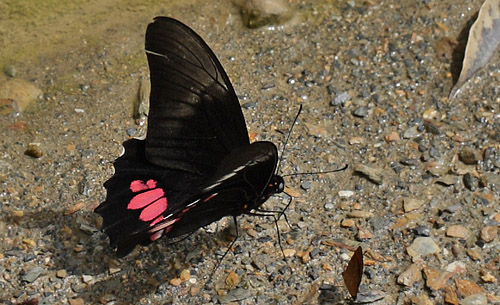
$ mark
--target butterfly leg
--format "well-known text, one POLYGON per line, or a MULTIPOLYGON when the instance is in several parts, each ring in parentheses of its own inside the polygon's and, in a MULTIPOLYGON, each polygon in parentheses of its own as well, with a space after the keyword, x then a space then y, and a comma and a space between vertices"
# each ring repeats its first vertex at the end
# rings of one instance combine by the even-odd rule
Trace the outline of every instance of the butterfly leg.
POLYGON ((239 236, 239 230, 237 221, 236 216, 233 216, 233 218, 235 226, 236 236, 232 242, 230 244, 224 253, 221 258, 217 263, 213 269, 211 273, 209 278, 205 284, 206 285, 210 283, 215 272, 220 266, 222 262, 225 257, 229 252, 237 240, 239 236))
MULTIPOLYGON (((292 225, 289 221, 286 213, 285 213, 288 208, 291 204, 293 200, 293 197, 289 195, 290 199, 284 209, 280 210, 273 210, 255 209, 255 211, 256 211, 264 213, 274 213, 279 214, 277 221, 278 220, 283 216, 285 220, 285 221, 291 230, 296 231, 297 231, 298 226, 296 225, 294 228, 292 225)), ((267 215, 265 216, 271 216, 269 215, 265 214, 267 215)))
POLYGON ((276 217, 275 213, 283 213, 283 211, 271 211, 259 210, 257 211, 261 211, 264 213, 245 213, 248 215, 264 217, 273 217, 275 224, 277 232, 278 238, 278 243, 280 247, 280 249, 283 255, 284 260, 288 263, 288 261, 285 256, 281 241, 281 235, 278 224, 279 217, 276 217))

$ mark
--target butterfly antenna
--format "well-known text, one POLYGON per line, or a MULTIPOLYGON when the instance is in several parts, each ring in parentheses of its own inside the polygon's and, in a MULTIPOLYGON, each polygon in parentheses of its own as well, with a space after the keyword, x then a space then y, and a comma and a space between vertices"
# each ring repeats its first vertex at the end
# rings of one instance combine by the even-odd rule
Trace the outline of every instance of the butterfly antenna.
POLYGON ((279 173, 280 166, 282 162, 284 155, 285 149, 292 132, 293 128, 295 125, 302 110, 303 105, 301 103, 298 111, 296 115, 292 125, 289 131, 285 141, 283 147, 280 158, 278 162, 276 173, 279 173))

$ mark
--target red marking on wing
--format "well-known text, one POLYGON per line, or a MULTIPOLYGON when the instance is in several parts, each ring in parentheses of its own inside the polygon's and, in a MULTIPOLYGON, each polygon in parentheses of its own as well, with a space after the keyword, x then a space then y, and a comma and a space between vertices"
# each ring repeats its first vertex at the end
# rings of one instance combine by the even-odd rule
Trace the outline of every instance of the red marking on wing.
POLYGON ((149 188, 150 189, 156 188, 157 182, 155 180, 149 179, 146 184, 149 188))
POLYGON ((133 192, 137 192, 148 189, 148 186, 141 180, 135 180, 131 182, 130 187, 131 191, 133 192))
POLYGON ((139 192, 141 191, 155 188, 157 183, 155 180, 151 179, 145 183, 141 180, 135 180, 131 182, 130 187, 131 191, 134 192, 139 192))
POLYGON ((166 220, 163 222, 152 228, 147 232, 149 233, 153 233, 155 232, 163 229, 166 228, 169 230, 170 230, 169 228, 176 222, 177 222, 179 218, 175 218, 177 219, 166 220))
MULTIPOLYGON (((144 208, 139 217, 140 220, 144 221, 148 221, 152 220, 157 217, 164 212, 167 208, 167 198, 163 197, 156 201, 155 201, 145 208, 144 208)), ((158 190, 162 191, 160 196, 164 195, 163 194, 163 190, 159 189, 154 189, 154 190, 141 194, 137 195, 136 197, 144 194, 158 190)), ((129 205, 133 202, 131 200, 131 202, 129 205)), ((132 200, 136 198, 134 196, 134 198, 132 200)))
POLYGON ((218 193, 215 193, 208 196, 208 197, 203 200, 203 202, 206 202, 215 197, 218 193))
POLYGON ((152 190, 141 193, 133 197, 129 203, 127 207, 127 209, 131 209, 133 210, 142 208, 152 203, 157 200, 163 196, 164 196, 164 192, 161 188, 157 188, 152 190))
POLYGON ((154 233, 150 236, 150 240, 153 241, 154 241, 162 237, 165 230, 161 230, 159 231, 158 231, 154 233))
POLYGON ((151 227, 162 221, 165 218, 162 216, 158 216, 157 218, 153 220, 150 224, 150 228, 151 227))

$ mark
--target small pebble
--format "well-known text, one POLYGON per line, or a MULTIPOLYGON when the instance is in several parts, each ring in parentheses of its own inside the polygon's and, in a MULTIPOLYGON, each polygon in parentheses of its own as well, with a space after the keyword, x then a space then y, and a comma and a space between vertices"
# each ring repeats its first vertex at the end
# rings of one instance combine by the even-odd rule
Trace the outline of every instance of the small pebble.
POLYGON ((133 127, 132 128, 128 128, 126 131, 128 136, 131 137, 135 136, 135 135, 137 131, 137 129, 133 127))
POLYGON ((326 203, 324 206, 325 209, 327 210, 331 210, 335 208, 335 204, 331 203, 326 203))
POLYGON ((355 194, 353 191, 347 190, 343 190, 338 192, 339 197, 346 198, 348 198, 355 194))
POLYGON ((459 181, 458 177, 451 175, 446 175, 436 180, 436 182, 445 186, 451 186, 456 184, 460 182, 459 181))
POLYGON ((408 254, 414 258, 421 257, 423 257, 440 252, 440 248, 439 247, 434 241, 431 237, 417 237, 413 242, 407 249, 408 254))
POLYGON ((350 228, 354 227, 355 225, 355 221, 352 219, 344 219, 341 223, 341 227, 350 228))
POLYGON ((351 218, 361 218, 365 219, 373 217, 373 213, 372 213, 368 211, 358 210, 357 210, 347 213, 347 216, 351 218))
POLYGON ((481 175, 479 181, 481 186, 484 187, 488 187, 491 185, 495 185, 500 186, 500 174, 497 174, 488 172, 481 175))
POLYGON ((463 147, 459 154, 459 159, 465 164, 469 165, 473 165, 477 163, 479 161, 478 154, 474 149, 467 147, 463 147))
POLYGON ((171 285, 175 287, 176 287, 182 284, 182 280, 179 278, 173 278, 170 282, 171 285))
POLYGON ((26 274, 24 274, 22 278, 24 282, 33 283, 44 271, 45 273, 45 269, 41 267, 37 266, 28 271, 26 274))
POLYGON ((421 207, 424 203, 424 201, 419 199, 413 198, 404 198, 403 201, 403 208, 405 212, 408 212, 416 210, 421 207))
POLYGON ((38 158, 42 157, 44 153, 43 152, 41 145, 41 143, 29 143, 27 148, 25 152, 26 155, 36 158, 38 158))
POLYGON ((484 282, 489 283, 497 283, 498 281, 496 277, 488 271, 483 269, 480 272, 481 278, 484 282))
POLYGON ((441 155, 438 149, 433 146, 429 149, 429 153, 430 157, 437 159, 441 157, 441 155))
POLYGON ((441 270, 434 269, 427 266, 424 266, 423 270, 425 275, 426 281, 426 283, 425 283, 427 287, 433 290, 438 290, 442 289, 446 286, 448 281, 453 275, 454 274, 448 272, 444 272, 441 270))
POLYGON ((222 304, 227 304, 233 302, 239 302, 246 299, 251 297, 254 296, 254 291, 253 291, 249 289, 237 288, 229 291, 227 294, 218 296, 218 301, 222 304))
POLYGON ((461 261, 457 261, 450 263, 447 267, 446 265, 445 271, 448 272, 455 274, 466 274, 467 270, 467 267, 465 263, 461 261))
POLYGON ((372 239, 373 237, 373 235, 367 228, 361 227, 358 228, 358 233, 357 235, 359 240, 363 240, 372 239))
POLYGON ((466 173, 463 178, 463 180, 464 186, 468 189, 472 191, 475 189, 474 180, 473 176, 469 173, 466 173))
POLYGON ((354 116, 362 118, 367 116, 368 114, 368 107, 364 106, 363 106, 354 110, 353 114, 354 116))
POLYGON ((398 276, 397 281, 398 284, 406 286, 413 286, 414 283, 421 280, 422 278, 421 272, 422 268, 422 267, 416 264, 411 264, 407 269, 398 276))
POLYGON ((238 275, 233 271, 229 271, 229 273, 226 278, 226 285, 230 286, 231 287, 236 287, 239 283, 240 281, 238 275))
POLYGON ((284 0, 248 0, 250 1, 238 2, 240 9, 240 14, 243 21, 243 24, 249 28, 256 28, 267 25, 283 24, 294 16, 294 11, 290 6, 288 2, 284 0))
POLYGON ((352 145, 363 144, 365 140, 363 139, 365 138, 359 137, 353 137, 349 139, 349 144, 352 145))
POLYGON ((494 240, 498 235, 499 230, 497 226, 486 226, 481 230, 481 234, 480 236, 482 240, 488 243, 494 240))
POLYGON ((457 212, 461 210, 462 208, 462 206, 457 204, 455 205, 451 205, 446 207, 444 210, 445 211, 452 214, 457 212))
POLYGON ((4 72, 7 76, 12 78, 17 76, 17 70, 15 66, 11 65, 6 65, 4 69, 4 72))
POLYGON ((82 209, 85 207, 85 202, 81 201, 80 201, 69 207, 70 208, 65 209, 64 214, 66 216, 73 214, 82 209))
POLYGON ((476 248, 472 248, 467 250, 467 255, 472 259, 475 261, 479 261, 483 258, 482 257, 480 250, 476 248))
POLYGON ((275 84, 272 82, 271 82, 264 84, 261 88, 261 90, 265 90, 270 89, 275 87, 275 84))
POLYGON ((301 188, 304 190, 309 190, 311 187, 311 181, 305 181, 301 183, 301 188))
POLYGON ((88 284, 89 283, 93 281, 93 276, 89 275, 82 275, 82 280, 83 282, 88 284))
POLYGON ((242 104, 242 106, 241 107, 245 109, 254 109, 257 105, 257 103, 255 102, 249 102, 242 104))
POLYGON ((315 248, 311 250, 309 254, 312 259, 313 259, 320 253, 320 249, 319 248, 315 248))
POLYGON ((412 230, 414 231, 416 235, 420 236, 424 236, 426 237, 430 236, 430 231, 429 227, 421 225, 420 225, 416 227, 412 230))
POLYGON ((421 132, 418 130, 418 126, 414 126, 406 130, 403 134, 403 138, 406 139, 410 139, 415 138, 421 135, 421 132))
POLYGON ((356 303, 363 304, 369 304, 374 303, 385 298, 387 294, 383 291, 379 290, 373 290, 366 292, 362 291, 358 293, 356 300, 356 303))
POLYGON ((397 132, 394 131, 389 133, 384 136, 385 141, 389 143, 392 142, 400 140, 400 136, 398 132, 397 132))
POLYGON ((186 269, 182 270, 179 276, 179 277, 182 281, 186 281, 190 279, 191 275, 190 271, 189 269, 186 269))
POLYGON ((67 275, 67 271, 65 269, 61 269, 56 271, 56 276, 59 278, 65 278, 67 275))
POLYGON ((366 176, 370 180, 375 183, 379 185, 381 185, 383 181, 383 173, 380 169, 369 166, 362 164, 356 164, 353 168, 355 172, 358 172, 366 176))
POLYGON ((23 238, 22 243, 25 245, 29 248, 32 249, 36 246, 36 242, 32 239, 26 238, 28 239, 24 239, 23 238))
POLYGON ((81 298, 77 298, 73 299, 69 299, 68 301, 70 305, 83 305, 85 304, 83 299, 81 298))
POLYGON ((333 106, 340 106, 344 104, 350 99, 350 96, 348 92, 343 92, 339 94, 329 103, 333 106))
POLYGON ((471 234, 470 230, 465 227, 461 225, 453 225, 447 228, 446 235, 450 237, 454 237, 463 239, 467 239, 471 234))
POLYGON ((486 305, 488 304, 488 300, 486 296, 482 294, 476 294, 465 297, 463 300, 461 300, 459 304, 462 305, 486 305))

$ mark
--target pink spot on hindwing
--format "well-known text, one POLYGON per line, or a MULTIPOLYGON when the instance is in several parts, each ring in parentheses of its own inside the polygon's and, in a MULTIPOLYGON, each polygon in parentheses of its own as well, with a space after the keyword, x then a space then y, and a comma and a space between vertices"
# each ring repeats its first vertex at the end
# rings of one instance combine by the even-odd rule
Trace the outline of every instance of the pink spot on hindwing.
POLYGON ((127 205, 127 209, 134 210, 142 209, 139 218, 142 221, 154 221, 150 224, 151 226, 163 220, 162 214, 167 208, 167 198, 165 197, 165 193, 162 188, 156 188, 157 182, 150 178, 145 184, 143 180, 135 180, 130 183, 130 190, 135 193, 141 192, 134 196, 127 205))
POLYGON ((160 188, 155 188, 157 189, 150 190, 139 194, 133 197, 126 208, 131 209, 133 210, 142 208, 148 205, 153 203, 155 201, 164 196, 164 191, 160 188))
POLYGON ((135 193, 135 192, 139 192, 144 190, 151 189, 155 188, 157 183, 155 180, 150 179, 145 183, 141 180, 135 180, 131 182, 130 186, 130 190, 135 193))
POLYGON ((167 234, 173 227, 172 225, 179 219, 167 220, 166 221, 159 223, 157 221, 158 219, 163 220, 163 217, 159 217, 153 221, 150 225, 150 226, 154 223, 158 225, 152 227, 152 228, 147 232, 153 234, 149 237, 151 241, 154 241, 158 239, 165 234, 167 234))
POLYGON ((154 241, 162 237, 165 230, 161 230, 159 231, 158 231, 154 233, 150 236, 150 240, 153 241, 154 241))
POLYGON ((149 188, 150 189, 155 188, 157 183, 155 180, 149 179, 146 184, 149 188))
POLYGON ((154 219, 160 215, 166 210, 167 206, 167 198, 163 197, 158 200, 154 202, 142 210, 141 215, 140 213, 139 219, 143 221, 149 221, 154 219))
POLYGON ((162 221, 164 218, 163 216, 159 216, 153 220, 149 225, 151 227, 162 221))

